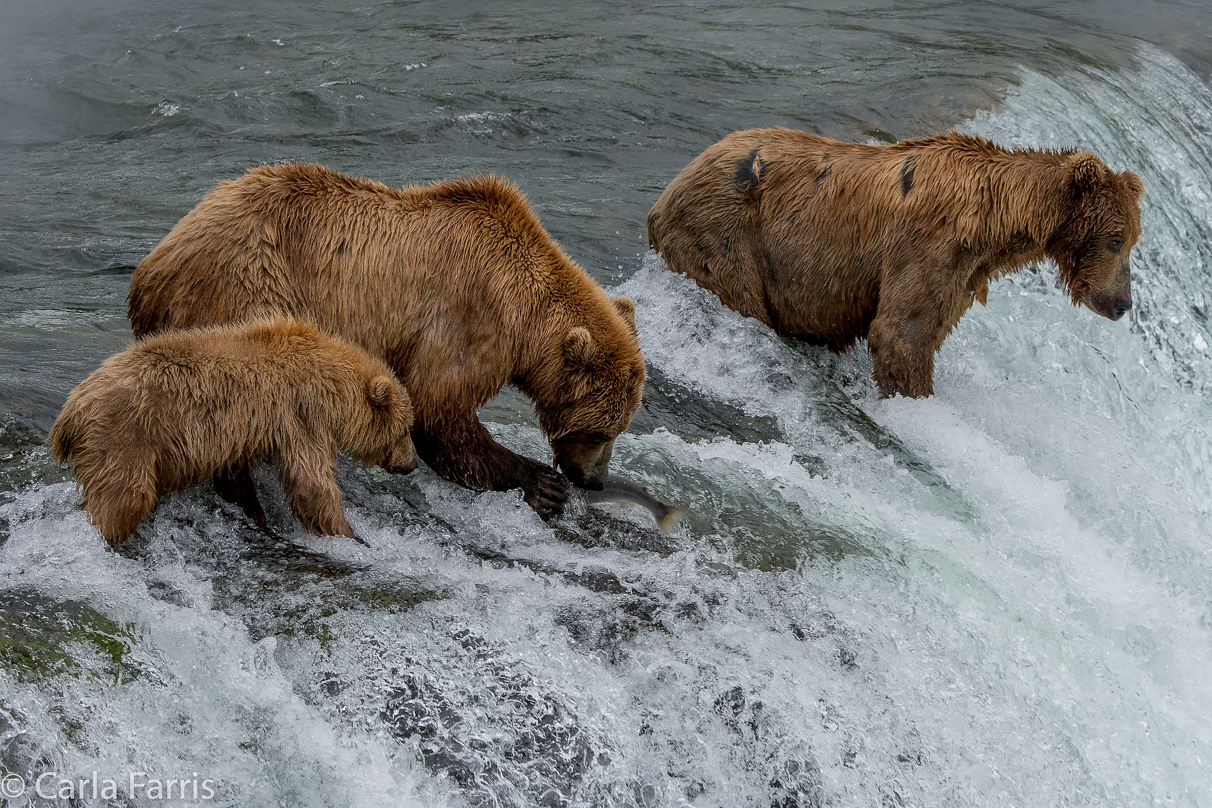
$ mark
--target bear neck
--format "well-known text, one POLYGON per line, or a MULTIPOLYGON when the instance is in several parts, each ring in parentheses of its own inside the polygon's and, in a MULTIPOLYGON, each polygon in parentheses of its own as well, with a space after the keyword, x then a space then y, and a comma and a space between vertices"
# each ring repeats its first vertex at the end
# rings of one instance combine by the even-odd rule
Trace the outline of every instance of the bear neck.
POLYGON ((975 183, 987 189, 980 199, 957 224, 961 242, 980 252, 1027 253, 1045 251, 1053 235, 1065 224, 1073 205, 1070 175, 1063 164, 1064 155, 1030 151, 1002 153, 996 160, 984 161, 973 168, 975 183))
POLYGON ((568 385, 565 377, 562 348, 562 340, 556 340, 568 330, 562 324, 541 329, 546 339, 523 340, 518 343, 515 363, 509 379, 509 384, 530 399, 535 409, 544 433, 548 432, 548 424, 560 407, 568 398, 568 385))

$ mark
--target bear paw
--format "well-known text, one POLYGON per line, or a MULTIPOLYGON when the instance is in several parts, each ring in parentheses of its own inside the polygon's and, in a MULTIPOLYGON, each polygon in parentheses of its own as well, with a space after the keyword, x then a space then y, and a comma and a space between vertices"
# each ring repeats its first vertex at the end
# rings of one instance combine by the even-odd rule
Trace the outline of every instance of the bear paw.
POLYGON ((545 520, 549 520, 560 515, 563 511, 572 490, 572 485, 563 474, 547 467, 536 464, 533 470, 534 475, 532 483, 524 488, 524 500, 545 520))

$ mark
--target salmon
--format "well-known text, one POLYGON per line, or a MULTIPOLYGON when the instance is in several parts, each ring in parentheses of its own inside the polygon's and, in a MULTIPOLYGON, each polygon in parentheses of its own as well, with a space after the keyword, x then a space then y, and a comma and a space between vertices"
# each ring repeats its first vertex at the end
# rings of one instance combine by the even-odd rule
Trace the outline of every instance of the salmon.
POLYGON ((688 513, 687 509, 666 504, 656 499, 643 487, 610 475, 601 490, 586 490, 586 499, 589 504, 612 502, 628 505, 640 505, 648 509, 654 517, 660 530, 668 531, 688 513))

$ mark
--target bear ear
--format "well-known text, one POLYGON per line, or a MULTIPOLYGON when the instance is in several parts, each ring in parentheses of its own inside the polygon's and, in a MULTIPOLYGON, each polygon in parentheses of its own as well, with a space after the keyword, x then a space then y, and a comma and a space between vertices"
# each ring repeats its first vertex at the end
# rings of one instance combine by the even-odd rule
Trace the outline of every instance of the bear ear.
POLYGON ((1131 171, 1125 171, 1120 175, 1130 191, 1134 193, 1138 198, 1145 194, 1145 188, 1141 179, 1137 174, 1131 171))
POLYGON ((572 367, 583 368, 590 365, 597 351, 597 347, 589 331, 585 327, 578 326, 571 328, 566 337, 564 343, 564 352, 567 363, 572 367))
POLYGON ((379 376, 367 381, 367 397, 370 404, 374 407, 385 410, 393 407, 396 403, 396 392, 393 380, 385 376, 379 376))
POLYGON ((1079 190, 1086 193, 1096 190, 1104 185, 1106 181, 1108 170, 1099 157, 1089 152, 1076 152, 1068 159, 1067 166, 1070 172, 1073 184, 1079 190))
POLYGON ((637 334, 637 330, 635 318, 635 304, 629 297, 623 296, 614 297, 612 302, 618 312, 628 324, 633 334, 637 334))

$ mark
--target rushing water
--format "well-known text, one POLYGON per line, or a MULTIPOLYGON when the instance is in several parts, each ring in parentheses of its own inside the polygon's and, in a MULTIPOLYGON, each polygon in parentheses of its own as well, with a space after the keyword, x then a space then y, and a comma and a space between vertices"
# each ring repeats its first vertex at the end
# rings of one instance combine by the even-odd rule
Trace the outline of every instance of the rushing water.
MULTIPOLYGON (((614 6, 381 3, 343 9, 267 3, 11 2, 0 10, 0 734, 0 768, 57 793, 63 779, 116 780, 118 795, 76 805, 164 805, 129 779, 205 783, 215 804, 237 806, 1047 806, 1212 805, 1212 552, 1209 548, 1212 236, 1212 10, 1180 3, 892 4, 614 6), (644 407, 616 447, 616 470, 693 511, 669 536, 642 511, 596 506, 544 525, 513 492, 472 495, 422 470, 404 479, 342 463, 349 521, 370 546, 305 536, 292 523, 272 473, 260 474, 270 519, 288 540, 268 540, 204 486, 167 500, 121 553, 109 552, 41 442, 69 389, 130 338, 123 306, 130 269, 211 185, 261 161, 306 159, 395 184, 496 171, 521 185, 554 237, 604 285, 633 297, 651 377, 644 407), (789 341, 726 309, 647 251, 643 217, 662 187, 697 152, 732 129, 778 123, 852 139, 914 136, 954 125, 1008 145, 1083 146, 1144 177, 1143 236, 1134 254, 1136 308, 1118 324, 1071 306, 1046 265, 998 282, 942 346, 932 400, 877 400, 865 350, 839 357, 789 341)), ((538 458, 547 451, 525 399, 506 392, 482 413, 501 441, 538 458)))

